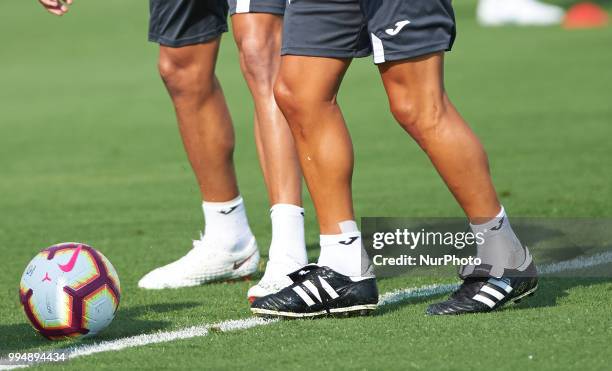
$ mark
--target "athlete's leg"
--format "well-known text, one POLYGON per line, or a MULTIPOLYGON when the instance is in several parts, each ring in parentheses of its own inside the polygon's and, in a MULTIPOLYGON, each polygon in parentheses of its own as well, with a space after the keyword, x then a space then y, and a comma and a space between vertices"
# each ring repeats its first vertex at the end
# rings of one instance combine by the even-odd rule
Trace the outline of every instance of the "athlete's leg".
POLYGON ((298 149, 300 163, 316 210, 322 235, 342 233, 338 223, 349 220, 354 220, 352 201, 351 183, 354 161, 352 143, 341 112, 336 100, 336 96, 342 79, 350 63, 350 59, 323 58, 295 56, 288 55, 283 57, 280 73, 275 86, 275 94, 277 101, 289 123, 298 149))
POLYGON ((355 219, 352 202, 351 182, 354 158, 351 140, 336 98, 341 81, 353 58, 368 55, 370 48, 359 3, 351 0, 302 0, 288 3, 285 18, 281 68, 275 86, 275 97, 289 124, 297 147, 299 160, 317 213, 321 234, 320 238, 321 250, 317 266, 307 266, 291 277, 295 283, 275 294, 258 299, 252 305, 251 310, 256 314, 286 317, 314 317, 331 313, 366 313, 375 309, 378 301, 378 292, 368 259, 362 246, 361 236, 355 219))
POLYGON ((151 289, 187 287, 213 281, 247 276, 257 270, 259 258, 257 245, 249 226, 243 201, 239 195, 233 161, 234 134, 228 109, 220 85, 214 73, 221 35, 227 30, 227 3, 219 1, 179 0, 150 0, 150 17, 149 40, 160 44, 159 70, 173 102, 185 148, 199 185, 202 196, 205 221, 204 232, 201 239, 193 242, 193 248, 188 254, 174 262, 149 272, 139 282, 140 287, 151 289))
POLYGON ((315 207, 319 224, 321 252, 319 256, 318 264, 332 269, 336 272, 351 277, 371 277, 367 256, 363 256, 361 237, 354 215, 351 185, 354 161, 353 146, 342 113, 337 103, 337 94, 342 80, 353 58, 367 55, 370 51, 369 41, 363 25, 362 13, 358 1, 332 0, 323 2, 316 0, 305 0, 288 5, 283 43, 283 54, 281 66, 275 89, 277 101, 289 123, 297 146, 300 164, 315 207))
POLYGON ((510 300, 516 300, 534 292, 537 287, 537 274, 533 261, 514 233, 499 202, 490 176, 487 157, 482 145, 450 101, 444 89, 443 74, 443 51, 425 56, 381 64, 380 69, 393 114, 401 125, 422 147, 470 219, 472 231, 483 238, 484 242, 477 247, 477 256, 482 262, 478 265, 469 265, 461 267, 461 276, 465 281, 448 300, 429 306, 428 314, 453 314, 489 311, 500 307, 510 300))
POLYGON ((427 154, 455 197, 471 220, 477 222, 494 218, 499 212, 501 207, 491 180, 487 156, 481 143, 450 101, 444 89, 443 76, 443 54, 441 52, 416 59, 382 64, 380 68, 384 85, 388 95, 392 113, 404 129, 414 138, 427 154))
POLYGON ((174 104, 181 134, 188 157, 199 184, 203 200, 211 202, 220 202, 232 200, 239 195, 233 163, 234 134, 230 116, 221 87, 215 75, 215 66, 220 38, 205 43, 177 48, 160 46, 159 71, 174 104))
POLYGON ((366 314, 377 307, 378 291, 374 277, 369 268, 368 259, 362 246, 361 235, 354 220, 351 190, 351 182, 353 167, 353 147, 342 114, 336 100, 337 93, 343 77, 350 64, 351 58, 312 57, 291 55, 284 55, 279 76, 275 86, 275 96, 291 127, 297 146, 301 165, 317 214, 321 231, 321 251, 317 266, 306 266, 292 277, 294 283, 275 294, 260 298, 253 302, 251 309, 255 315, 290 317, 317 317, 332 313, 347 315, 351 313, 366 314))
POLYGON ((319 223, 321 252, 318 261, 318 265, 328 267, 341 274, 355 278, 364 277, 372 278, 369 261, 362 247, 361 234, 355 221, 352 199, 352 177, 354 162, 352 142, 336 98, 341 81, 352 59, 293 56, 284 56, 279 77, 275 87, 276 98, 289 123, 296 141, 301 165, 316 211, 319 223), (310 76, 306 80, 302 76, 310 76))
POLYGON ((380 68, 385 88, 388 94, 392 112, 400 124, 422 147, 470 219, 472 231, 485 240, 477 247, 477 256, 482 262, 477 265, 466 265, 461 268, 461 277, 465 279, 462 285, 447 300, 428 306, 427 313, 436 315, 484 312, 499 308, 509 301, 518 300, 534 292, 537 288, 537 272, 532 259, 515 234, 499 202, 490 176, 487 157, 482 145, 450 101, 444 89, 443 76, 443 53, 439 52, 418 58, 382 64, 380 68))
MULTIPOLYGON (((254 100, 255 112, 254 120, 256 144, 260 162, 268 192, 271 209, 272 238, 264 277, 255 285, 249 289, 248 296, 250 301, 275 292, 292 283, 286 275, 307 264, 307 258, 304 233, 304 211, 302 207, 302 176, 293 138, 288 125, 274 98, 273 87, 279 70, 283 20, 284 2, 280 1, 273 8, 269 2, 263 5, 256 1, 250 3, 251 11, 261 11, 257 13, 236 13, 232 15, 233 31, 239 52, 241 69, 254 100)), ((234 12, 234 5, 230 4, 231 12, 234 12)))
POLYGON ((255 130, 257 149, 269 196, 270 205, 282 204, 301 205, 301 184, 302 178, 292 136, 286 121, 276 103, 273 93, 273 86, 279 69, 283 19, 280 15, 264 13, 246 13, 232 15, 233 32, 239 51, 241 69, 254 100, 255 108, 255 130))

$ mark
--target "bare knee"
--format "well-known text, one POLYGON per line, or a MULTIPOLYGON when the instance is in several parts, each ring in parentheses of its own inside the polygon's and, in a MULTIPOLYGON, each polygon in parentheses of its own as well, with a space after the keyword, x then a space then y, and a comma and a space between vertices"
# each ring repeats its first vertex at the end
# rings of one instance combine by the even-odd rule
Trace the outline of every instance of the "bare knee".
POLYGON ((277 104, 283 113, 296 140, 306 137, 309 127, 308 119, 309 113, 317 109, 308 103, 306 98, 300 98, 300 87, 296 85, 289 80, 279 77, 274 86, 274 96, 277 104))
POLYGON ((278 47, 273 40, 260 35, 253 37, 245 37, 238 40, 238 45, 242 71, 247 81, 251 87, 256 89, 257 93, 268 94, 272 93, 274 81, 280 61, 280 57, 278 47))
POLYGON ((444 116, 447 108, 444 99, 432 99, 428 97, 425 99, 413 99, 407 98, 390 100, 391 110, 393 115, 399 123, 417 142, 422 147, 426 150, 431 142, 441 135, 445 127, 444 116))
POLYGON ((274 95, 276 102, 283 113, 295 138, 298 139, 304 139, 316 134, 331 116, 339 113, 336 100, 336 95, 330 91, 329 94, 317 94, 316 90, 307 89, 293 78, 285 79, 281 76, 276 81, 274 88, 274 95))
POLYGON ((277 104, 287 119, 292 128, 298 128, 309 117, 319 113, 328 102, 317 97, 311 96, 312 92, 305 91, 303 87, 292 78, 283 78, 283 76, 279 76, 274 85, 274 96, 277 104))
POLYGON ((299 108, 295 100, 295 91, 292 87, 292 85, 281 76, 279 76, 274 85, 273 91, 276 102, 279 107, 286 117, 289 118, 296 116, 296 115, 299 110, 299 108))
POLYGON ((203 66, 194 58, 179 57, 171 54, 162 52, 159 59, 158 68, 161 77, 169 93, 173 99, 180 99, 182 98, 204 100, 211 96, 218 87, 213 71, 203 66))

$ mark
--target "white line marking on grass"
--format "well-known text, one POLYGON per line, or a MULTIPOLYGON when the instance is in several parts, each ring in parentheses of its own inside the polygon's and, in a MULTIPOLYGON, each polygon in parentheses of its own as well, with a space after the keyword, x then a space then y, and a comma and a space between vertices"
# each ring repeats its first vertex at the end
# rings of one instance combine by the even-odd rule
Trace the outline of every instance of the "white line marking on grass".
POLYGON ((127 348, 135 347, 159 343, 170 342, 176 340, 187 339, 206 336, 213 332, 225 332, 239 330, 243 330, 258 326, 269 324, 278 320, 266 320, 261 318, 253 317, 240 320, 231 320, 209 325, 202 325, 174 331, 138 335, 121 339, 88 345, 72 347, 65 350, 69 359, 104 352, 121 350, 127 348))
MULTIPOLYGON (((247 319, 223 321, 215 324, 201 325, 173 331, 161 331, 153 333, 133 336, 120 339, 84 345, 79 345, 63 349, 55 350, 57 351, 66 352, 69 359, 76 358, 111 351, 116 351, 129 348, 207 336, 212 332, 226 332, 249 329, 254 327, 268 325, 279 321, 277 320, 269 320, 253 317, 247 319)), ((380 296, 379 306, 383 306, 404 301, 409 299, 429 297, 444 294, 452 291, 457 288, 459 284, 434 284, 420 287, 403 289, 386 293, 380 296)), ((566 261, 541 266, 537 269, 541 275, 546 275, 591 267, 612 262, 612 250, 588 257, 581 257, 566 261)), ((0 361, 0 370, 7 370, 28 367, 31 365, 6 365, 9 361, 3 357, 0 361)))
POLYGON ((580 257, 570 260, 544 265, 538 268, 539 274, 544 275, 558 273, 562 272, 582 269, 604 264, 611 263, 612 261, 612 251, 605 252, 586 257, 580 257))
POLYGON ((453 291, 460 286, 454 282, 453 284, 435 284, 414 288, 401 289, 386 293, 380 296, 379 302, 379 306, 382 306, 396 303, 415 298, 421 298, 434 296, 447 293, 453 291))
MULTIPOLYGON (((215 332, 225 332, 248 329, 253 327, 270 324, 279 321, 275 319, 264 319, 255 317, 245 319, 225 321, 214 324, 201 325, 173 331, 163 331, 147 334, 138 335, 114 340, 59 349, 47 352, 61 352, 65 353, 68 360, 93 354, 114 351, 118 351, 123 349, 173 341, 198 337, 203 337, 215 332)), ((6 359, 0 359, 0 365, 0 370, 7 370, 28 367, 31 365, 13 365, 9 366, 3 365, 1 363, 8 363, 6 359)))

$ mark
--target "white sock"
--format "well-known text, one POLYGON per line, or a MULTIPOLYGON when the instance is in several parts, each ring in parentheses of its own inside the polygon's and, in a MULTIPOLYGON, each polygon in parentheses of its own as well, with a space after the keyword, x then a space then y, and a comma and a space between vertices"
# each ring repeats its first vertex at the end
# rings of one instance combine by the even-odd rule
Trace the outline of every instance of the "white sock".
POLYGON ((335 235, 320 235, 321 252, 318 262, 318 266, 326 266, 341 274, 354 278, 360 278, 366 275, 366 271, 370 265, 366 254, 362 244, 361 232, 358 230, 357 225, 354 221, 349 221, 340 223, 341 230, 343 233, 335 235))
POLYGON ((288 274, 302 267, 308 263, 305 244, 304 229, 304 209, 298 206, 287 204, 276 204, 271 209, 272 233, 272 239, 269 252, 269 261, 273 264, 275 268, 280 269, 282 274, 288 274))
POLYGON ((238 196, 236 199, 225 202, 203 202, 202 206, 205 220, 204 236, 204 240, 210 243, 212 248, 229 249, 232 251, 238 251, 244 248, 252 239, 253 235, 250 229, 242 197, 238 196))
POLYGON ((476 234, 481 233, 485 243, 477 248, 478 255, 484 263, 493 265, 499 274, 502 268, 508 268, 513 269, 518 267, 525 261, 526 255, 525 250, 513 230, 511 226, 503 206, 502 205, 501 211, 491 220, 485 223, 476 225, 470 224, 472 231, 476 234))

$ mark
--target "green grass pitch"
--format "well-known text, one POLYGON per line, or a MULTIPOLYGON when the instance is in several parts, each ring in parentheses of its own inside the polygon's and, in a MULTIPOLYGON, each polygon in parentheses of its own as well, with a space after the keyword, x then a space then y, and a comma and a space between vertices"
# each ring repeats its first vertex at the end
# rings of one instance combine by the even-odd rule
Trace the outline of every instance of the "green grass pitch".
MULTIPOLYGON (((202 226, 198 191, 181 146, 171 105, 156 72, 156 47, 146 42, 147 3, 143 1, 77 1, 70 15, 60 19, 45 14, 33 1, 1 1, 0 124, 0 354, 70 345, 50 343, 33 333, 18 303, 18 283, 24 267, 40 248, 62 241, 83 241, 100 249, 116 266, 124 286, 121 307, 113 324, 96 340, 105 340, 250 316, 245 295, 250 282, 216 284, 184 290, 145 292, 135 286, 145 272, 184 254, 202 226)), ((543 279, 540 292, 530 300, 496 313, 449 318, 426 318, 424 308, 438 298, 412 300, 384 308, 372 317, 341 320, 289 321, 251 329, 100 354, 49 367, 67 370, 153 368, 244 369, 284 370, 289 369, 609 369, 612 359, 612 282, 608 279, 543 279)), ((447 58, 447 86, 451 97, 485 143, 504 205, 514 216, 571 217, 612 217, 612 110, 610 91, 612 84, 612 28, 571 32, 556 28, 522 28, 480 29, 474 21, 474 0, 456 1, 460 33, 454 50, 447 58)), ((348 74, 340 98, 356 147, 355 199, 358 216, 461 216, 460 211, 424 155, 392 120, 376 69, 368 59, 355 62, 348 74)), ((226 35, 218 71, 228 99, 237 131, 236 164, 253 231, 266 255, 270 232, 266 194, 256 159, 251 123, 252 103, 240 73, 232 37, 226 35)), ((309 257, 317 256, 318 233, 310 200, 306 198, 309 257)), ((423 285, 428 281, 399 277, 380 281, 380 292, 423 285)))

